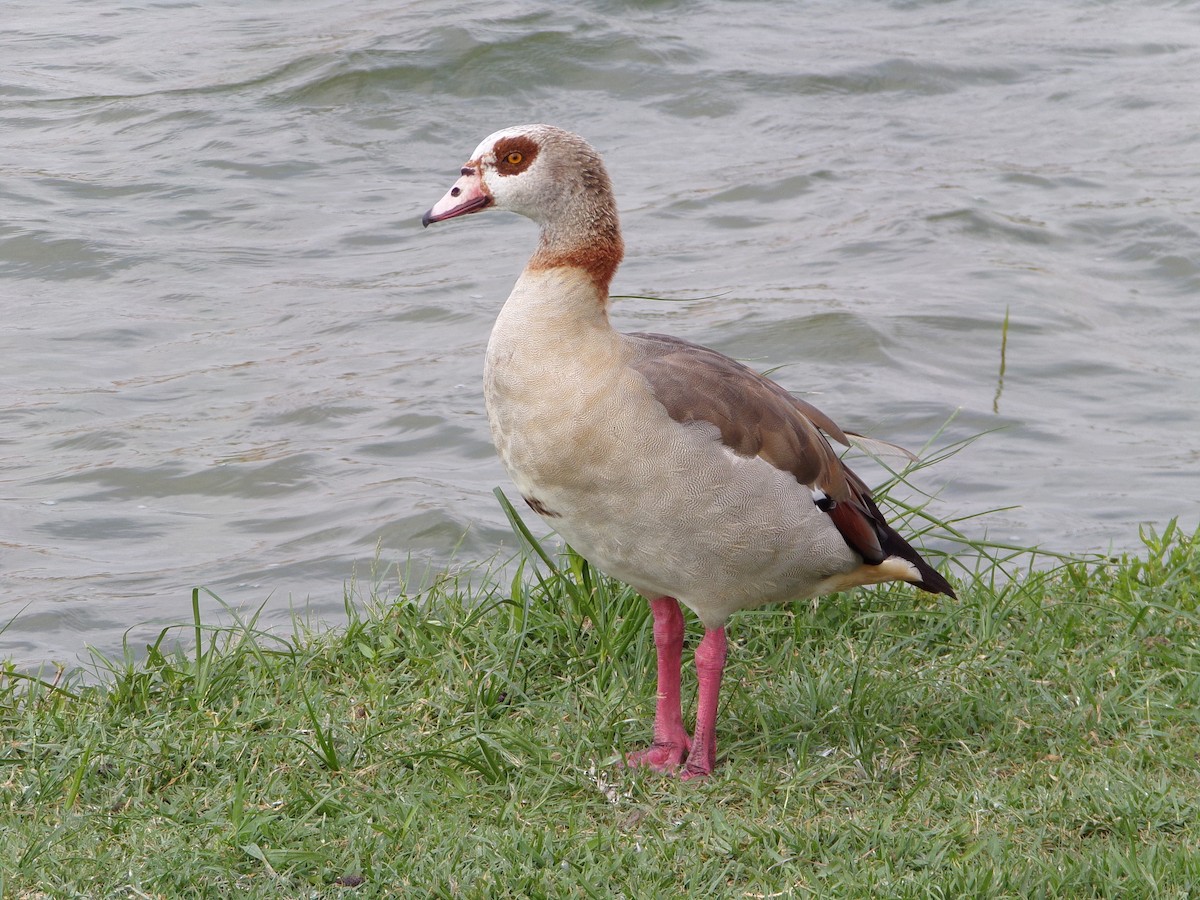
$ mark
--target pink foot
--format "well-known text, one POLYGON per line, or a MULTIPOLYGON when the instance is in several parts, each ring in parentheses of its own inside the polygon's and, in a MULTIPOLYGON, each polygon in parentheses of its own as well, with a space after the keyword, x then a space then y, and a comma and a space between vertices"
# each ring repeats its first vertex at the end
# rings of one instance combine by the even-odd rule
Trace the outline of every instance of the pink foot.
POLYGON ((688 753, 690 743, 685 734, 683 743, 675 741, 665 742, 656 742, 646 749, 627 754, 625 763, 629 768, 640 767, 646 767, 662 773, 674 773, 683 765, 688 753))
POLYGON ((650 598, 654 624, 654 638, 657 650, 658 676, 658 689, 654 730, 654 740, 649 748, 626 755, 626 765, 630 767, 644 766, 659 772, 675 772, 683 765, 691 746, 691 740, 682 722, 680 698, 680 663, 684 633, 684 618, 677 601, 669 597, 650 598))
POLYGON ((687 765, 680 777, 684 780, 709 776, 715 767, 716 757, 715 727, 719 693, 727 652, 727 643, 724 628, 708 629, 695 654, 695 661, 698 679, 697 721, 687 765))
POLYGON ((709 628, 697 649, 695 659, 698 681, 698 708, 695 734, 690 737, 683 725, 680 698, 680 663, 684 632, 683 616, 677 601, 670 597, 650 598, 654 622, 654 635, 658 659, 658 689, 653 742, 650 747, 627 755, 625 764, 630 767, 644 766, 663 773, 678 773, 683 781, 710 775, 716 762, 715 726, 719 693, 727 651, 726 635, 723 627, 709 628))

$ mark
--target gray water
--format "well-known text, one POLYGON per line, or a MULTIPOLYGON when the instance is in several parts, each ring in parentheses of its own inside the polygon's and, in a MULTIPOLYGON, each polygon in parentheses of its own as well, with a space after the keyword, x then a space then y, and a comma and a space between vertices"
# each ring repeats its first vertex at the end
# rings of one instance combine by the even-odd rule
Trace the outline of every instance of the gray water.
POLYGON ((395 581, 397 566, 469 567, 512 545, 491 488, 508 483, 490 448, 480 393, 481 358, 492 320, 536 240, 532 224, 499 212, 421 230, 419 221, 481 138, 503 125, 543 120, 584 133, 606 156, 618 193, 629 253, 613 291, 687 302, 620 301, 613 318, 624 329, 664 331, 714 346, 765 370, 851 428, 918 448, 949 421, 936 446, 988 433, 916 479, 944 518, 1015 506, 963 525, 970 534, 1070 551, 1135 549, 1140 524, 1197 523, 1200 365, 1200 7, 1190 2, 605 2, 202 2, 134 5, 8 0, 0 29, 0 618, 0 655, 26 665, 77 658, 87 643, 110 653, 189 617, 195 584, 277 626, 296 610, 336 622, 349 579, 395 581))

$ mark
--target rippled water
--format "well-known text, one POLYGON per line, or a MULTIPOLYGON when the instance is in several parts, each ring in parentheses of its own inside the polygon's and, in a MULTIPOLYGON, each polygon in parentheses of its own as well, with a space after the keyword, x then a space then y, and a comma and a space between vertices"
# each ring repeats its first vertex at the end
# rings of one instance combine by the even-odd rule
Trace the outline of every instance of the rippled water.
POLYGON ((1139 522, 1197 521, 1200 363, 1200 142, 1197 137, 1200 11, 1193 3, 771 2, 518 3, 240 2, 117 6, 50 1, 6 3, 0 93, 0 608, 0 657, 73 660, 86 642, 109 652, 189 616, 190 587, 201 584, 278 624, 296 607, 337 619, 346 580, 406 561, 466 564, 492 556, 508 535, 490 488, 507 483, 488 441, 479 382, 491 320, 535 241, 533 225, 499 213, 421 230, 419 220, 482 137, 503 125, 542 120, 583 132, 606 156, 617 188, 630 253, 613 290, 699 300, 673 304, 623 300, 614 316, 620 327, 676 332, 768 369, 849 427, 918 447, 957 412, 940 443, 999 428, 919 478, 946 517, 1016 505, 977 524, 995 537, 1071 550, 1135 546, 1139 522), (1009 319, 1003 383, 999 380, 1004 316, 1009 319))

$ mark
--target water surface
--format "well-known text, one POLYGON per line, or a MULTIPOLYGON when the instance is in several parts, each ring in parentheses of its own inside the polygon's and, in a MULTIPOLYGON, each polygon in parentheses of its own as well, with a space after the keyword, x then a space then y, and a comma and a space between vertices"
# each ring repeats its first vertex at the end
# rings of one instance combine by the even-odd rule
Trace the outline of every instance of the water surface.
POLYGON ((278 625, 297 608, 336 621, 350 577, 394 579, 397 564, 470 565, 512 545, 490 489, 508 483, 490 448, 481 400, 482 353, 493 317, 536 240, 533 225, 502 213, 420 229, 419 221, 481 138, 503 125, 543 120, 584 133, 605 155, 617 189, 629 253, 613 290, 689 302, 620 301, 613 318, 622 329, 675 332, 767 369, 848 427, 919 448, 945 425, 939 444, 990 433, 917 479, 944 518, 1012 506, 974 524, 977 534, 1069 551, 1135 548, 1140 524, 1197 523, 1200 365, 1200 147, 1195 126, 1200 65, 1200 9, 1191 3, 776 2, 440 3, 235 2, 114 5, 8 2, 0 106, 0 616, 0 657, 73 661, 86 643, 110 652, 187 618, 195 584, 278 625), (1004 317, 1009 316, 1003 383, 999 381, 1004 317))

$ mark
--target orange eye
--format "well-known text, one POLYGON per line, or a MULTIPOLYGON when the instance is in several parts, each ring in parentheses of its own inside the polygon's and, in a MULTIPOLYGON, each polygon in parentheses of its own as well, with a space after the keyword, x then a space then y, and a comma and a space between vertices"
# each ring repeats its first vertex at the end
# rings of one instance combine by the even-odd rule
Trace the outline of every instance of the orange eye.
POLYGON ((509 164, 514 166, 518 165, 523 161, 524 157, 522 153, 514 151, 507 154, 506 160, 509 164))

